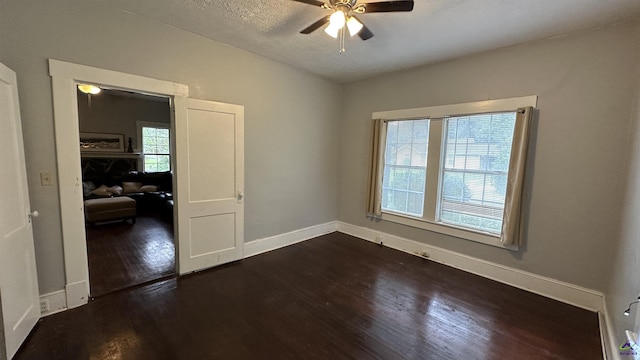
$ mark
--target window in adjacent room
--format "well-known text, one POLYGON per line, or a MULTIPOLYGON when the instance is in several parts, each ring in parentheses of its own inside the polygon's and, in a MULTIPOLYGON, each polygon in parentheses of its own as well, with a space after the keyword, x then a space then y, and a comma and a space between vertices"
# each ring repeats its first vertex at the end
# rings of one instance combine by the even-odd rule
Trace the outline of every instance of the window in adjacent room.
POLYGON ((167 125, 161 123, 157 124, 153 123, 139 123, 142 158, 142 167, 145 172, 163 172, 171 170, 171 152, 170 131, 167 125))
MULTIPOLYGON (((380 151, 372 176, 377 173, 378 182, 372 192, 377 194, 379 215, 382 219, 504 247, 504 232, 503 225, 511 159, 516 159, 516 163, 524 163, 525 158, 512 155, 515 134, 521 143, 522 127, 516 128, 516 118, 524 113, 524 108, 536 106, 537 96, 518 98, 374 113, 374 119, 384 119, 379 124, 379 145, 380 151)), ((521 187, 511 185, 513 196, 521 197, 521 187)))

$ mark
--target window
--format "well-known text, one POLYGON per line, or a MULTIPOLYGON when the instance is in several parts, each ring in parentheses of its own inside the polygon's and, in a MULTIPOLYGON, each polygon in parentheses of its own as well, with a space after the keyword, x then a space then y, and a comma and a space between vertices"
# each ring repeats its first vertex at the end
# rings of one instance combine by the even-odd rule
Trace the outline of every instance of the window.
POLYGON ((387 123, 384 170, 382 190, 382 209, 421 217, 423 213, 424 194, 426 178, 429 125, 429 120, 414 120, 410 121, 391 121, 387 123))
POLYGON ((375 113, 373 119, 384 119, 381 129, 380 146, 384 151, 376 171, 381 171, 379 203, 383 219, 502 247, 512 248, 501 243, 501 236, 512 148, 519 107, 536 106, 537 96, 375 113))
POLYGON ((138 125, 140 136, 142 155, 142 167, 145 172, 163 172, 171 170, 170 164, 171 162, 170 150, 171 146, 168 124, 144 123, 139 122, 138 125))
POLYGON ((444 162, 441 166, 442 180, 440 184, 440 198, 438 202, 438 218, 441 222, 498 234, 501 230, 509 165, 516 115, 514 111, 499 113, 454 117, 443 120, 445 128, 444 149, 444 162))

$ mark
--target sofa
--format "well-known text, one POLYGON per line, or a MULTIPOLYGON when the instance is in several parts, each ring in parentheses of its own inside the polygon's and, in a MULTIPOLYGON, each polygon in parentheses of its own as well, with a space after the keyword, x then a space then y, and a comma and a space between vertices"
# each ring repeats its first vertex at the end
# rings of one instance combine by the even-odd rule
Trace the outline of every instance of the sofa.
POLYGON ((135 200, 138 212, 142 212, 163 209, 168 209, 172 210, 173 199, 172 192, 172 172, 163 172, 149 173, 133 170, 123 172, 107 173, 100 174, 100 176, 83 178, 83 194, 85 200, 111 197, 126 196, 135 200))

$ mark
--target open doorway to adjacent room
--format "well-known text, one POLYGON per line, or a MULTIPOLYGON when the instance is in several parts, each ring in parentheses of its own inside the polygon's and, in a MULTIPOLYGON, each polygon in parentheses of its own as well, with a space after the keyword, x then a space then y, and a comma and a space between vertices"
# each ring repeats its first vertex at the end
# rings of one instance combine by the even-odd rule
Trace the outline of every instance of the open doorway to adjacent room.
POLYGON ((176 253, 175 249, 172 157, 173 153, 171 126, 171 107, 170 98, 104 87, 82 88, 78 86, 77 95, 83 193, 85 216, 86 239, 91 296, 95 297, 133 286, 176 276, 176 253))

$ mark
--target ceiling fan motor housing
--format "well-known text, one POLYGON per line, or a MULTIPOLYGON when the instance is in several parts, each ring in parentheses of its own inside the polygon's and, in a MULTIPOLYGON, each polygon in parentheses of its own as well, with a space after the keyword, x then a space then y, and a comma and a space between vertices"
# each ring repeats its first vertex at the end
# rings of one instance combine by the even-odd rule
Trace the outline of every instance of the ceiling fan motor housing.
POLYGON ((358 0, 341 0, 339 1, 332 1, 330 9, 335 10, 339 10, 347 14, 351 11, 361 14, 366 11, 366 5, 364 4, 356 5, 358 0))

